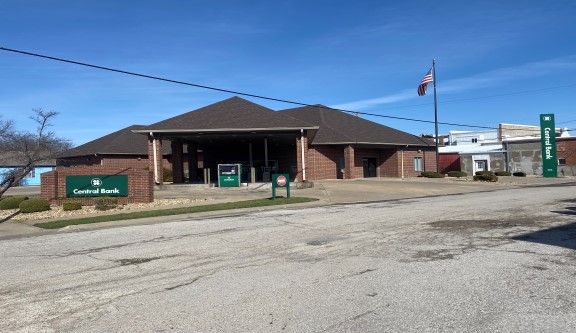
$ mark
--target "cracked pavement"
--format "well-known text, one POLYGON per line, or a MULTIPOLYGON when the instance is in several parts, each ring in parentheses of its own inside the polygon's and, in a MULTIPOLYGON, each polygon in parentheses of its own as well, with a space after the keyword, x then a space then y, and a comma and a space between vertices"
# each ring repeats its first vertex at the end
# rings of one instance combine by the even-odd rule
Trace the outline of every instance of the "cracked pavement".
POLYGON ((290 208, 209 219, 174 218, 173 222, 33 237, 0 241, 0 331, 9 332, 385 332, 492 332, 496 331, 553 332, 576 330, 576 215, 575 185, 506 189, 480 193, 308 208, 290 208))

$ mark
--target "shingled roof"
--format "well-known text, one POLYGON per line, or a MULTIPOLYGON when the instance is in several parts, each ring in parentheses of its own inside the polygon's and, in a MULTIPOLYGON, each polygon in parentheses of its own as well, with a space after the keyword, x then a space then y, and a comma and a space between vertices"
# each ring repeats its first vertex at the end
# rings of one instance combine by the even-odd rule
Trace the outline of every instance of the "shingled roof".
POLYGON ((309 129, 315 127, 302 120, 293 118, 287 114, 282 114, 262 106, 238 97, 233 97, 228 99, 152 124, 143 128, 141 132, 148 131, 152 132, 173 131, 181 131, 183 132, 209 130, 241 130, 286 129, 309 129))
MULTIPOLYGON (((13 151, 11 152, 4 152, 0 157, 0 168, 7 168, 20 167, 25 165, 29 162, 25 155, 21 152, 17 152, 13 151)), ((47 166, 49 167, 57 165, 55 159, 45 159, 47 160, 42 160, 35 164, 38 167, 42 167, 47 166)))
MULTIPOLYGON (((138 130, 146 127, 142 125, 132 125, 122 129, 84 144, 71 149, 62 153, 59 158, 79 156, 113 154, 138 155, 148 155, 148 141, 147 137, 133 132, 133 130, 138 130)), ((169 145, 163 146, 165 154, 169 153, 169 145)))
POLYGON ((371 121, 320 105, 316 106, 309 106, 290 109, 279 111, 281 113, 320 127, 314 138, 312 144, 371 144, 396 145, 433 146, 433 142, 417 136, 382 125, 371 121))

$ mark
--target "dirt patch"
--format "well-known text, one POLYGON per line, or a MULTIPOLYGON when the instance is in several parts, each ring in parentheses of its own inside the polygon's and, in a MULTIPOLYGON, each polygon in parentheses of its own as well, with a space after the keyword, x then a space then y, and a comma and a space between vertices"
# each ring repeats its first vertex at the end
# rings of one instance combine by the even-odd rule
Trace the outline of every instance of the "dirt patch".
POLYGON ((148 262, 159 259, 162 257, 154 257, 150 258, 136 258, 120 259, 115 261, 121 264, 121 266, 134 265, 140 264, 148 262))
POLYGON ((319 239, 321 240, 312 240, 307 242, 306 244, 312 246, 321 246, 325 245, 329 243, 329 240, 323 239, 319 239))
POLYGON ((449 231, 463 231, 469 229, 480 229, 509 228, 521 226, 522 227, 532 227, 537 226, 537 222, 532 219, 521 217, 517 218, 498 220, 491 219, 481 220, 442 220, 428 223, 429 226, 435 229, 439 229, 449 231))
POLYGON ((418 251, 411 257, 417 261, 428 261, 447 260, 455 258, 455 254, 445 249, 441 249, 437 250, 432 250, 418 251))

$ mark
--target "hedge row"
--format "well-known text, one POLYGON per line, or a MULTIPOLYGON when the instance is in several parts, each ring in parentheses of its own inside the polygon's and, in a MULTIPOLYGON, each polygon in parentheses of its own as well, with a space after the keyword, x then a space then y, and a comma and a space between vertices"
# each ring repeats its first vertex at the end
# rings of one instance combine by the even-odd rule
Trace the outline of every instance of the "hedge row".
POLYGON ((111 209, 116 208, 118 204, 118 198, 116 197, 99 197, 95 199, 95 209, 103 211, 111 209))
POLYGON ((2 198, 0 201, 0 210, 18 209, 21 202, 28 200, 28 197, 24 196, 10 196, 8 197, 2 198))
POLYGON ((498 176, 497 176, 491 171, 478 171, 474 177, 473 175, 473 180, 476 181, 483 181, 494 182, 498 181, 498 176))
POLYGON ((458 171, 450 171, 447 173, 448 177, 455 177, 459 178, 463 177, 467 177, 467 173, 466 172, 458 171))
POLYGON ((435 172, 428 171, 425 171, 421 172, 421 174, 422 177, 431 178, 444 178, 445 176, 444 174, 440 174, 435 172))
POLYGON ((31 199, 25 200, 20 203, 19 208, 21 213, 29 213, 47 211, 51 209, 49 201, 45 199, 35 198, 31 199))

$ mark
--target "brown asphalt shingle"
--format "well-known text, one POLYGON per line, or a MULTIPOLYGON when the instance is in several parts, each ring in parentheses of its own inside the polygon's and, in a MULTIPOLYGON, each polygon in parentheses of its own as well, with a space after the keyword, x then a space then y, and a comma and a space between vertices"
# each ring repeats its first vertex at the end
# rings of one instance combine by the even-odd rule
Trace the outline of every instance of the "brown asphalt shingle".
POLYGON ((309 128, 311 125, 301 120, 293 118, 286 114, 282 114, 262 106, 238 97, 233 97, 228 99, 155 123, 145 127, 144 129, 152 131, 173 130, 182 130, 239 129, 282 128, 309 128))
MULTIPOLYGON (((146 126, 140 125, 133 125, 117 131, 66 151, 61 154, 59 158, 100 154, 115 154, 138 155, 148 155, 148 141, 147 136, 139 134, 133 133, 132 130, 137 130, 142 129, 146 126)), ((163 148, 167 148, 168 145, 164 145, 163 148)))
POLYGON ((434 146, 432 141, 401 131, 340 111, 320 106, 309 106, 290 109, 280 111, 281 113, 304 121, 316 126, 320 126, 312 144, 340 144, 359 143, 376 144, 407 145, 434 146))

